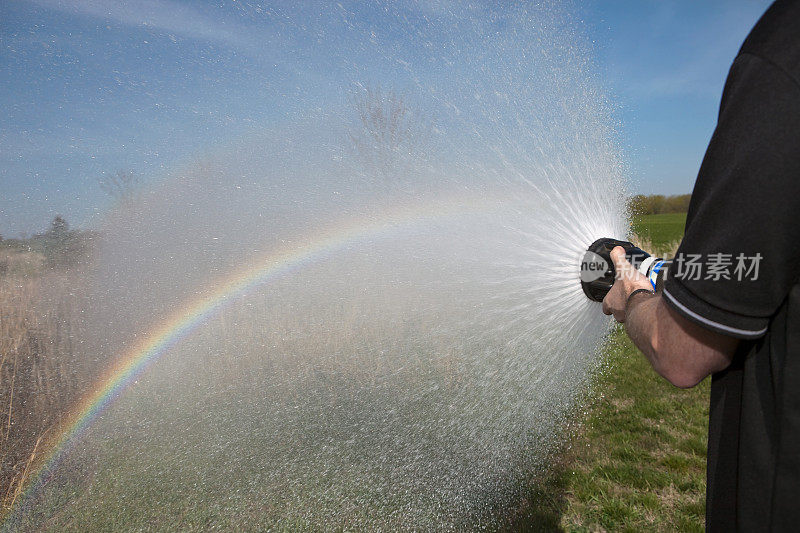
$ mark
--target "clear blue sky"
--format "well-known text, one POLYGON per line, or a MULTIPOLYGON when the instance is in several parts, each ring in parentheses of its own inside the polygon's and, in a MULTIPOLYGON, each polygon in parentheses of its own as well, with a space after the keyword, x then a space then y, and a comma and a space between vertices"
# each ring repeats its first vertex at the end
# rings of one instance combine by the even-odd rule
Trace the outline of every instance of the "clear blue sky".
MULTIPOLYGON (((340 9, 349 11, 330 31, 367 33, 382 24, 383 10, 305 4, 290 8, 250 0, 224 3, 144 0, 8 0, 0 3, 0 60, 2 107, 0 114, 0 234, 11 236, 44 230, 54 214, 64 214, 73 224, 82 225, 110 206, 96 182, 105 171, 132 170, 145 177, 158 177, 204 150, 265 124, 273 124, 323 100, 333 80, 342 81, 341 62, 332 61, 326 39, 344 40, 343 35, 324 35, 319 32, 340 9)), ((645 193, 681 193, 690 191, 706 144, 712 132, 725 75, 743 39, 770 2, 753 0, 679 1, 594 1, 576 6, 595 48, 597 66, 618 110, 624 148, 635 190, 645 193)), ((367 69, 373 59, 367 49, 356 46, 343 49, 354 65, 348 74, 357 80, 360 65, 367 69)), ((447 1, 416 4, 421 12, 447 9, 447 1)), ((391 85, 391 71, 376 70, 391 85)), ((408 37, 397 34, 395 42, 408 37)))

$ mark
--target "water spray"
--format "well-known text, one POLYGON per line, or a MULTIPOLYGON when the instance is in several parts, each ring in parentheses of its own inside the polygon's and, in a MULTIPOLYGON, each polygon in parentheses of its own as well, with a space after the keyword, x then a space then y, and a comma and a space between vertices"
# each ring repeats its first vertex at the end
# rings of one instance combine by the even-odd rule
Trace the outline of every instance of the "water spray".
POLYGON ((660 288, 663 277, 667 270, 668 262, 661 258, 657 258, 637 247, 633 243, 609 238, 600 238, 590 245, 584 255, 581 264, 581 287, 588 298, 594 301, 601 302, 612 287, 616 278, 616 272, 614 263, 610 256, 610 252, 619 245, 624 248, 626 258, 638 272, 647 277, 654 289, 660 288))

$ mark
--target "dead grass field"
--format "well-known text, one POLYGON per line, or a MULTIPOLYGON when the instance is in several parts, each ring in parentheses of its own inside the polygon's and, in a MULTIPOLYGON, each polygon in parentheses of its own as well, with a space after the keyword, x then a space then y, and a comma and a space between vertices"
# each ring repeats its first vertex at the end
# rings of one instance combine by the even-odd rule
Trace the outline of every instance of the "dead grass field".
POLYGON ((0 406, 2 413, 0 428, 0 495, 3 511, 8 510, 21 493, 49 430, 57 424, 66 407, 72 404, 98 373, 97 363, 81 356, 76 342, 82 338, 80 314, 82 308, 82 273, 77 271, 57 272, 44 269, 44 256, 40 253, 7 249, 0 253, 0 381, 0 406))

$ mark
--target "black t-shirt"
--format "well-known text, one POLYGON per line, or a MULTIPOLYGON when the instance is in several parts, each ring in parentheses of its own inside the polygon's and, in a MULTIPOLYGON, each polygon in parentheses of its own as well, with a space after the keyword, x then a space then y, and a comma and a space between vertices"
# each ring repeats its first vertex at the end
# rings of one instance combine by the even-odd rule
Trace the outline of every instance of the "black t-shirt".
POLYGON ((716 128, 699 172, 688 213, 685 236, 664 286, 663 297, 678 313, 707 328, 743 340, 729 368, 712 377, 708 457, 707 526, 711 531, 750 530, 800 530, 800 24, 800 1, 778 1, 772 5, 748 36, 732 66, 725 87, 716 128))

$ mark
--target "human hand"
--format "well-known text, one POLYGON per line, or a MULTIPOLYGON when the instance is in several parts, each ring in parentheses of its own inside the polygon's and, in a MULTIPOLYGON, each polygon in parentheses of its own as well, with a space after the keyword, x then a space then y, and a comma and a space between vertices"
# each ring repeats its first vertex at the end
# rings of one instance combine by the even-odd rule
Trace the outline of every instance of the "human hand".
POLYGON ((602 309, 604 314, 609 315, 613 315, 618 322, 624 323, 626 318, 626 310, 628 298, 632 292, 638 289, 646 289, 652 291, 652 286, 649 280, 635 269, 625 256, 625 250, 620 246, 616 246, 610 253, 611 258, 614 263, 616 272, 616 281, 602 302, 602 309))

